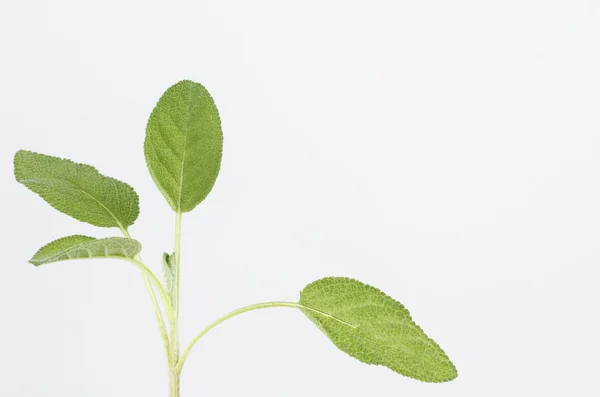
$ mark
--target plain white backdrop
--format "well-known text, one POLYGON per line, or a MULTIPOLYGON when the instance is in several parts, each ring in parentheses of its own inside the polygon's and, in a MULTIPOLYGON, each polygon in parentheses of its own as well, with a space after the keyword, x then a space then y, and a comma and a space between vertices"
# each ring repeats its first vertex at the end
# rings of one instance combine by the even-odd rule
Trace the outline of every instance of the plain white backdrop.
POLYGON ((16 149, 28 149, 95 165, 103 173, 133 184, 141 197, 141 216, 130 232, 144 244, 143 258, 159 273, 161 252, 172 250, 174 217, 146 171, 142 148, 146 119, 162 92, 181 78, 203 82, 220 108, 225 138, 222 172, 212 193, 183 223, 181 337, 184 344, 208 322, 239 306, 266 300, 295 300, 306 283, 329 275, 350 276, 376 286, 405 304, 425 331, 439 342, 459 369, 459 378, 448 384, 430 385, 404 378, 383 367, 368 367, 338 351, 301 313, 286 308, 243 314, 212 331, 193 350, 182 375, 182 397, 203 396, 600 396, 600 324, 598 319, 600 251, 600 6, 597 1, 302 1, 75 1, 3 0, 0 5, 0 163, 2 260, 0 298, 0 395, 13 397, 62 396, 167 396, 167 374, 160 339, 140 275, 132 265, 115 261, 67 262, 36 268, 26 262, 38 248, 53 239, 70 234, 117 235, 117 230, 97 229, 60 214, 13 180, 12 158, 16 149))

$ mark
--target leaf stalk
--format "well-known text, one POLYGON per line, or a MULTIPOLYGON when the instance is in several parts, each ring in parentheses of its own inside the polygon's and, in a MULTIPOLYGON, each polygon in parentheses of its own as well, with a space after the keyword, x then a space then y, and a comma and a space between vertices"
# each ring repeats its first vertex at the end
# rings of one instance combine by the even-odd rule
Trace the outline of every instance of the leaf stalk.
POLYGON ((180 271, 181 245, 181 236, 182 212, 178 211, 176 214, 175 228, 174 245, 174 267, 175 279, 173 283, 173 290, 171 294, 173 310, 173 317, 171 320, 170 333, 170 362, 171 366, 170 371, 170 397, 179 397, 180 369, 178 371, 179 365, 179 334, 178 330, 179 310, 180 271))
POLYGON ((279 301, 267 302, 250 305, 235 310, 221 317, 210 324, 201 331, 190 343, 182 353, 175 370, 180 373, 188 355, 194 346, 205 334, 218 325, 231 318, 244 313, 260 309, 275 307, 279 307, 302 308, 302 305, 294 302, 279 301))

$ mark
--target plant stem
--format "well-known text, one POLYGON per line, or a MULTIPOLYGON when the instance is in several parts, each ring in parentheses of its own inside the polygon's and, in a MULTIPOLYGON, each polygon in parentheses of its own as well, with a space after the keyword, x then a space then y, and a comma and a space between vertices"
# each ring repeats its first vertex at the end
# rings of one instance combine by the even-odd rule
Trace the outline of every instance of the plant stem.
POLYGON ((174 285, 174 289, 175 289, 173 306, 177 320, 179 317, 179 298, 180 276, 181 238, 181 233, 182 213, 178 212, 176 215, 175 231, 174 246, 174 252, 176 272, 176 277, 174 285))
POLYGON ((174 318, 174 312, 169 300, 169 298, 161 283, 151 270, 148 269, 143 263, 136 259, 128 258, 123 258, 126 260, 134 264, 142 271, 144 275, 148 276, 149 280, 153 283, 161 298, 165 307, 165 310, 170 323, 172 323, 174 318))
MULTIPOLYGON (((158 304, 156 296, 150 277, 146 273, 142 272, 142 275, 146 289, 150 298, 153 309, 155 314, 155 318, 157 322, 163 343, 165 351, 168 366, 170 367, 170 348, 169 339, 162 313, 158 304)), ((131 235, 126 228, 121 226, 120 229, 123 234, 126 238, 132 239, 131 235)), ((135 255, 134 259, 142 263, 140 255, 135 255)))
POLYGON ((150 297, 151 301, 154 311, 156 320, 158 324, 165 351, 167 362, 168 367, 170 368, 170 349, 169 338, 162 314, 162 313, 158 304, 154 290, 150 280, 148 276, 144 274, 143 277, 146 288, 150 297))
POLYGON ((218 325, 231 318, 244 313, 260 309, 276 307, 283 307, 294 308, 318 314, 336 321, 349 327, 355 329, 358 327, 329 314, 302 304, 294 302, 280 301, 274 301, 272 302, 267 302, 250 305, 235 310, 221 317, 210 324, 201 331, 190 343, 182 353, 176 368, 176 372, 180 374, 187 357, 193 347, 205 334, 218 325))
POLYGON ((170 371, 169 374, 169 397, 180 397, 180 373, 178 373, 170 371))
POLYGON ((176 372, 180 373, 183 367, 185 361, 189 353, 197 341, 213 328, 225 321, 240 314, 251 311, 265 308, 280 307, 301 308, 311 310, 298 303, 281 301, 276 301, 274 302, 266 302, 243 307, 235 310, 214 321, 201 331, 190 343, 182 353, 176 368, 176 372))
POLYGON ((171 321, 170 329, 171 333, 170 338, 170 360, 171 366, 169 374, 170 392, 170 397, 179 397, 180 381, 180 370, 178 366, 179 356, 179 335, 178 330, 179 308, 180 269, 181 245, 181 231, 182 213, 177 211, 175 226, 174 249, 174 267, 175 279, 173 283, 173 289, 171 297, 174 315, 171 321))

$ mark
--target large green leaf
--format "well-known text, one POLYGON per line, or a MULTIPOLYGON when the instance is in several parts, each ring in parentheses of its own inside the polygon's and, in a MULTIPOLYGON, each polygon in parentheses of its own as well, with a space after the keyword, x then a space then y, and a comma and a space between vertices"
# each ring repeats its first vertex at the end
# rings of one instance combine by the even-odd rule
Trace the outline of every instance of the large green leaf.
POLYGON ((147 124, 144 149, 147 166, 154 181, 174 211, 179 212, 187 212, 193 210, 210 192, 218 175, 222 156, 223 140, 219 115, 215 103, 206 89, 200 84, 188 80, 184 80, 170 87, 162 96, 152 112, 147 124))
POLYGON ((310 284, 302 291, 299 303, 306 308, 301 310, 324 332, 337 347, 351 356, 365 363, 385 366, 400 374, 426 382, 442 382, 449 381, 457 377, 456 369, 443 350, 416 325, 405 307, 379 290, 353 279, 332 277, 322 279, 310 284))
POLYGON ((98 239, 91 237, 79 235, 73 235, 56 240, 44 246, 28 261, 36 266, 44 264, 67 260, 77 259, 98 258, 134 258, 141 250, 141 244, 137 241, 132 239, 115 237, 111 238, 98 239))
POLYGON ((133 188, 125 183, 101 174, 92 166, 73 162, 68 160, 27 151, 21 150, 16 153, 14 160, 14 170, 17 181, 36 193, 56 209, 78 220, 102 227, 116 227, 125 228, 133 224, 137 218, 139 213, 138 197, 133 188))

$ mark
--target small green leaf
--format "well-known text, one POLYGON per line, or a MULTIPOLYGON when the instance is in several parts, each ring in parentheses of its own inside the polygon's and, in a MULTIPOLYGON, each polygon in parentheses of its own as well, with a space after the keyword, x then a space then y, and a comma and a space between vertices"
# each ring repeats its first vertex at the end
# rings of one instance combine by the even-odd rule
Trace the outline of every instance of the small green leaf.
POLYGON ((220 120, 216 106, 208 91, 200 84, 188 80, 184 80, 170 87, 162 96, 152 112, 147 124, 144 149, 147 166, 154 181, 172 208, 176 212, 188 212, 194 209, 210 192, 218 176, 222 156, 223 142, 220 120))
POLYGON ((16 153, 14 160, 14 169, 16 180, 40 196, 54 208, 80 221, 89 223, 96 226, 126 228, 134 223, 139 213, 138 197, 133 188, 125 183, 101 174, 92 166, 73 162, 68 160, 27 151, 21 150, 16 153))
POLYGON ((74 235, 61 238, 50 243, 39 249, 29 262, 37 266, 44 264, 67 260, 77 259, 100 258, 134 258, 141 250, 141 244, 137 241, 132 239, 115 237, 111 238, 98 239, 91 237, 79 235, 74 235))
POLYGON ((302 310, 329 338, 340 350, 365 363, 385 366, 402 375, 426 382, 442 382, 449 381, 457 377, 457 372, 455 367, 440 347, 417 326, 404 306, 375 288, 352 279, 332 277, 321 279, 310 284, 302 291, 299 303, 306 308, 302 310))
POLYGON ((172 303, 173 301, 174 284, 176 280, 176 273, 177 269, 174 265, 174 254, 170 255, 166 253, 163 253, 162 261, 163 265, 163 274, 165 282, 165 289, 171 300, 172 303))

